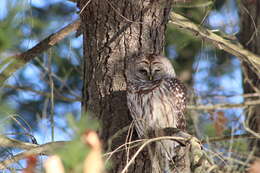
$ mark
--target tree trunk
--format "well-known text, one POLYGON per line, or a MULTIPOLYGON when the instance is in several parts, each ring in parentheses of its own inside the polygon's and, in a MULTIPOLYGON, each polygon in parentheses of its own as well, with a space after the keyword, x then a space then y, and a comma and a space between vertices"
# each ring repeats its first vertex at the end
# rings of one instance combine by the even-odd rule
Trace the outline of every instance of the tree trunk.
MULTIPOLYGON (((242 23, 241 25, 242 29, 241 31, 240 40, 244 47, 256 54, 260 55, 260 37, 259 33, 260 29, 260 0, 243 0, 242 3, 243 7, 240 8, 241 12, 241 19, 242 23)), ((242 65, 244 78, 244 84, 243 82, 244 89, 244 93, 253 93, 260 92, 260 76, 250 65, 243 61, 242 65)), ((258 133, 260 133, 260 105, 249 107, 246 113, 249 128, 258 133)), ((250 149, 255 149, 254 155, 260 157, 260 140, 255 139, 250 141, 250 149)))
MULTIPOLYGON (((107 150, 110 148, 108 140, 121 130, 130 125, 131 120, 126 103, 126 81, 124 73, 127 62, 127 58, 138 52, 163 53, 165 36, 164 35, 168 16, 171 9, 171 4, 170 0, 153 1, 153 0, 80 0, 77 5, 81 10, 80 14, 81 18, 84 43, 84 71, 83 102, 82 107, 85 111, 90 112, 101 122, 100 136, 104 142, 104 149, 107 150)), ((151 169, 150 162, 146 151, 140 153, 134 164, 128 170, 128 172, 143 173, 150 173, 151 169)), ((119 172, 124 168, 129 158, 124 150, 113 155, 112 160, 112 168, 110 172, 119 172)), ((127 131, 113 138, 111 151, 115 149, 126 142, 127 131)))

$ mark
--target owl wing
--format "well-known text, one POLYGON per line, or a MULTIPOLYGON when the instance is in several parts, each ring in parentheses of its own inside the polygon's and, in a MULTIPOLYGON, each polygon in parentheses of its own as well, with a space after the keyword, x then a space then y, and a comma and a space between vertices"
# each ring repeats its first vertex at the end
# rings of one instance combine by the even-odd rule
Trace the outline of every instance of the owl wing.
POLYGON ((166 79, 165 80, 165 87, 168 88, 170 98, 169 98, 172 103, 172 104, 174 107, 174 111, 176 115, 177 123, 177 128, 184 130, 186 129, 186 119, 184 113, 186 108, 187 98, 187 90, 185 86, 181 81, 176 78, 168 78, 166 79))

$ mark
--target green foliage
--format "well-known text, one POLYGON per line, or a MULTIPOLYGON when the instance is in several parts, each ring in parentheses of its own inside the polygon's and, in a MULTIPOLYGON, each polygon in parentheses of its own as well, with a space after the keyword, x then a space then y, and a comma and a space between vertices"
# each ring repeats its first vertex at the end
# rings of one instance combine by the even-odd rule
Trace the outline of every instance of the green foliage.
POLYGON ((238 139, 234 140, 232 144, 233 144, 232 148, 238 152, 240 152, 246 154, 247 154, 248 150, 248 142, 244 139, 238 139))
MULTIPOLYGON (((10 116, 14 116, 15 115, 14 111, 7 102, 5 102, 0 99, 0 133, 3 133, 5 129, 8 125, 10 125, 11 120, 10 116)), ((0 96, 2 95, 1 93, 0 96)))
POLYGON ((60 155, 64 164, 65 169, 68 170, 72 171, 73 170, 81 171, 82 173, 82 165, 87 154, 88 154, 89 150, 89 148, 84 145, 78 136, 76 139, 75 139, 64 147, 58 154, 60 155))
POLYGON ((82 115, 79 121, 78 122, 72 114, 68 114, 67 116, 68 124, 74 132, 78 135, 80 135, 86 131, 86 129, 88 129, 97 130, 100 125, 99 125, 98 121, 88 115, 92 113, 86 113, 82 115))
POLYGON ((4 51, 5 50, 9 49, 14 46, 14 44, 17 40, 18 35, 20 35, 20 33, 19 29, 14 27, 15 23, 12 19, 14 18, 16 14, 19 10, 19 8, 15 7, 17 8, 14 8, 10 9, 9 15, 4 19, 1 21, 0 22, 0 53, 4 51))
POLYGON ((1 109, 0 114, 0 133, 4 133, 4 132, 8 126, 9 125, 11 124, 11 120, 10 116, 11 116, 15 115, 11 113, 11 109, 6 105, 1 105, 0 108, 1 109))
POLYGON ((208 14, 212 9, 214 7, 215 1, 211 0, 195 0, 197 1, 193 1, 185 3, 182 5, 178 6, 174 6, 174 11, 185 16, 194 22, 195 23, 204 25, 203 24, 203 23, 208 15, 208 14))
POLYGON ((205 123, 203 130, 204 128, 204 132, 207 137, 216 137, 216 131, 213 124, 211 123, 207 123, 206 125, 205 123))

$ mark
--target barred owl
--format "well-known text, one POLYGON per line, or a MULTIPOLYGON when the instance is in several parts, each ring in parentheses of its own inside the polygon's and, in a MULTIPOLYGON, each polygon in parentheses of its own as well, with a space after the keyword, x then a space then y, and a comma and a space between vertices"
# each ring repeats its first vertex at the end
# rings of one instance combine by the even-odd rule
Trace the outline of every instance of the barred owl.
MULTIPOLYGON (((131 115, 134 121, 135 127, 139 138, 145 138, 150 131, 154 131, 166 128, 177 128, 185 130, 186 124, 184 113, 186 105, 186 88, 176 77, 174 69, 170 61, 165 57, 153 54, 142 54, 130 60, 129 65, 126 70, 127 86, 127 104, 131 115)), ((153 169, 160 169, 160 172, 170 172, 170 166, 175 156, 174 151, 178 144, 178 143, 172 140, 163 140, 156 142, 151 158, 153 169)))

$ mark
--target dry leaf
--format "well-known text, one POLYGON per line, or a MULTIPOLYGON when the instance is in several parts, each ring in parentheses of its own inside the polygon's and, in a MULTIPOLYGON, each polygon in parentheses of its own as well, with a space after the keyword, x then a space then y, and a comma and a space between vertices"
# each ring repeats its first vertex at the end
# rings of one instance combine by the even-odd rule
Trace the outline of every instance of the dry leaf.
POLYGON ((26 157, 27 162, 26 160, 27 165, 26 168, 23 169, 23 173, 34 173, 35 171, 36 166, 37 162, 37 157, 34 155, 33 155, 26 157))
POLYGON ((219 136, 221 136, 222 135, 224 130, 225 130, 226 125, 228 121, 229 120, 225 117, 224 112, 219 111, 219 112, 216 113, 216 116, 214 120, 214 127, 216 131, 216 135, 219 136))

